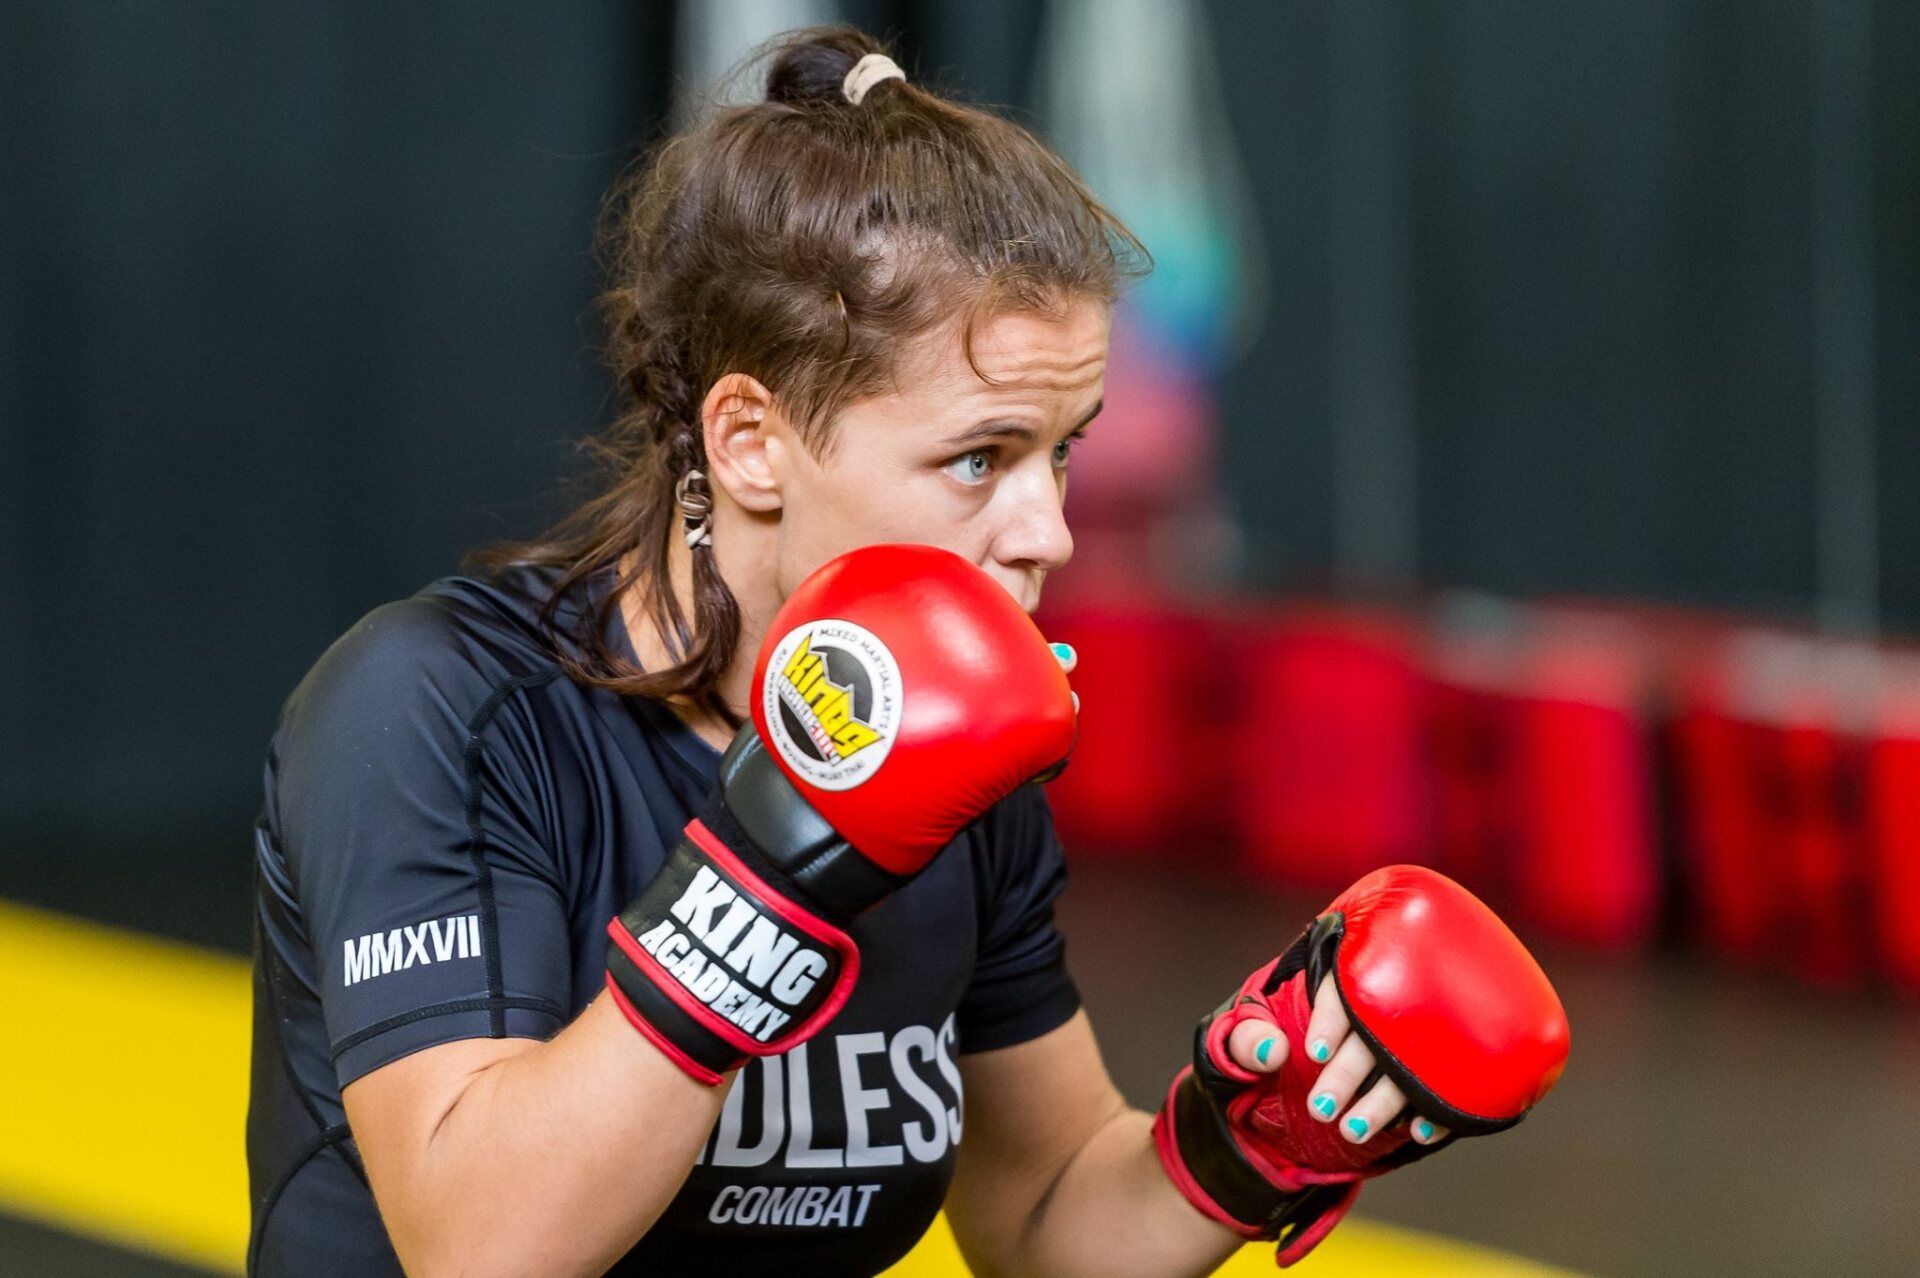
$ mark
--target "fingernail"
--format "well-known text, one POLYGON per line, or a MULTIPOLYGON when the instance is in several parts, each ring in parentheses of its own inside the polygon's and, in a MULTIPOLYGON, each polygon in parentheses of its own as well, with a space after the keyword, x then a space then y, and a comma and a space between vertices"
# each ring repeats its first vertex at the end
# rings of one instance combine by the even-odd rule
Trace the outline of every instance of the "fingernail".
POLYGON ((1075 652, 1071 645, 1061 642, 1053 642, 1049 646, 1057 661, 1064 666, 1074 660, 1075 652))
POLYGON ((1255 1051, 1255 1057, 1259 1064, 1264 1066, 1268 1063, 1271 1052, 1277 1041, 1275 1037, 1269 1036, 1261 1041, 1255 1051))
POLYGON ((1331 1049, 1328 1043, 1323 1039, 1316 1039, 1310 1044, 1309 1054, 1315 1062, 1324 1063, 1330 1059, 1331 1049))
POLYGON ((1313 1110, 1323 1119, 1331 1119, 1335 1114, 1337 1107, 1335 1100, 1330 1094, 1323 1093, 1312 1098, 1310 1103, 1313 1110))
POLYGON ((1432 1140, 1434 1133, 1434 1128, 1431 1122, 1423 1118, 1417 1118, 1412 1125, 1413 1134, 1416 1140, 1423 1143, 1432 1140))
POLYGON ((1362 1117, 1350 1116, 1346 1121, 1346 1126, 1351 1137, 1356 1142, 1366 1140, 1370 1127, 1368 1120, 1362 1117))

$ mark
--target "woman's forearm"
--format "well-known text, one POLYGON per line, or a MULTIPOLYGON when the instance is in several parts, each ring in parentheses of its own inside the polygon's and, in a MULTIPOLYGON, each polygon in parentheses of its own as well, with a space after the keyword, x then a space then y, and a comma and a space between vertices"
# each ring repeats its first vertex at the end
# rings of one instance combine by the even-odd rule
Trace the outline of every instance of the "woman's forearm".
POLYGON ((1178 1278, 1212 1273, 1243 1241, 1196 1211, 1168 1179, 1153 1146, 1151 1115, 1126 1109, 1101 1126, 1065 1167, 1032 1212, 1016 1255, 1014 1275, 1046 1275, 1052 1278, 1178 1278))
POLYGON ((712 1087, 695 1082, 653 1048, 603 995, 555 1039, 513 1054, 477 1070, 444 1113, 387 1168, 370 1164, 375 1194, 397 1251, 413 1274, 598 1274, 643 1236, 677 1192, 712 1127, 730 1084, 712 1087))

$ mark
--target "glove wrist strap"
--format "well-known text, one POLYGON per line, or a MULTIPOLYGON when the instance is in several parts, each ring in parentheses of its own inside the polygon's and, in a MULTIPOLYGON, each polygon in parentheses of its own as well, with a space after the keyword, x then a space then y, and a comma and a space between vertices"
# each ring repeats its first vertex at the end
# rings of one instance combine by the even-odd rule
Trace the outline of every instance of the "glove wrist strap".
POLYGON ((780 1054, 816 1033, 843 1005, 859 975, 859 952, 849 935, 796 898, 750 847, 731 848, 700 820, 694 820, 643 894, 609 924, 608 974, 615 999, 628 1019, 692 1077, 712 1085, 746 1056, 780 1054))
POLYGON ((1246 1159, 1237 1147, 1226 1120, 1192 1070, 1183 1070, 1169 1090, 1155 1132, 1163 1161, 1179 1188, 1203 1213, 1249 1238, 1273 1240, 1303 1194, 1278 1188, 1246 1159))
POLYGON ((718 784, 699 818, 690 823, 653 883, 609 925, 608 978, 614 999, 628 1019, 692 1077, 713 1085, 747 1056, 780 1054, 813 1034, 842 1007, 858 976, 859 953, 845 929, 855 917, 907 881, 870 862, 837 834, 782 772, 750 725, 740 730, 722 760, 718 784))

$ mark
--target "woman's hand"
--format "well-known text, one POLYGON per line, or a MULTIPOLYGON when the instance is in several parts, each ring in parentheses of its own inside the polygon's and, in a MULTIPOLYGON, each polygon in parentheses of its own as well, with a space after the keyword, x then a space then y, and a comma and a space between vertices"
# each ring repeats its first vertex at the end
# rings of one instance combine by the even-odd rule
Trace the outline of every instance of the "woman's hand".
MULTIPOLYGON (((1375 1068, 1375 1057, 1362 1036, 1355 1034, 1329 974, 1316 991, 1306 1040, 1308 1058, 1323 1066, 1311 1091, 1307 1109, 1312 1117, 1321 1122, 1338 1122, 1342 1138, 1359 1145, 1397 1120, 1408 1108, 1407 1098, 1397 1084, 1383 1076, 1355 1100, 1359 1087, 1375 1068)), ((1232 1059, 1252 1073, 1272 1073, 1285 1065, 1290 1048, 1286 1036, 1269 1021, 1253 1019, 1236 1026, 1227 1042, 1232 1059)), ((1447 1129, 1421 1116, 1410 1115, 1411 1137, 1418 1143, 1429 1146, 1447 1137, 1447 1129)))
POLYGON ((1256 971, 1197 1028, 1193 1066, 1178 1073, 1154 1125, 1156 1148, 1174 1186, 1203 1215, 1247 1237, 1276 1240, 1282 1267, 1305 1256, 1350 1209, 1364 1181, 1402 1167, 1460 1134, 1489 1135, 1516 1124, 1547 1093, 1564 1069, 1570 1038, 1563 1007, 1544 973, 1509 929, 1467 889, 1428 868, 1402 865, 1373 870, 1334 900, 1276 959, 1256 971), (1444 1116, 1450 1132, 1427 1116, 1444 1116))

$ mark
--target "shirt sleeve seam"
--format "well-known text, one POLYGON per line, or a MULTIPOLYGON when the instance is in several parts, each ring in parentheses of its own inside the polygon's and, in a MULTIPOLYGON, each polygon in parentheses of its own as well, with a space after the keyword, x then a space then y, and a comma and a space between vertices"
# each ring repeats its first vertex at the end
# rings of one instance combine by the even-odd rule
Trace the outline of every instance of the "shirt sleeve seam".
MULTIPOLYGON (((348 1035, 331 1048, 330 1057, 335 1064, 348 1052, 364 1043, 391 1031, 422 1020, 465 1012, 488 1011, 501 1020, 507 1010, 522 1010, 543 1013, 561 1022, 565 1019, 564 1009, 551 1000, 537 997, 490 997, 456 1000, 416 1009, 381 1021, 348 1035)), ((505 1037, 503 1033, 491 1037, 505 1037)))
POLYGON ((562 672, 557 666, 522 675, 497 685, 469 723, 469 735, 463 755, 465 811, 469 834, 467 850, 475 869, 489 996, 484 1005, 490 1012, 489 1037, 506 1038, 504 981, 498 917, 491 866, 486 854, 488 842, 482 815, 484 784, 480 760, 486 748, 485 734, 500 707, 519 692, 548 684, 562 672))

